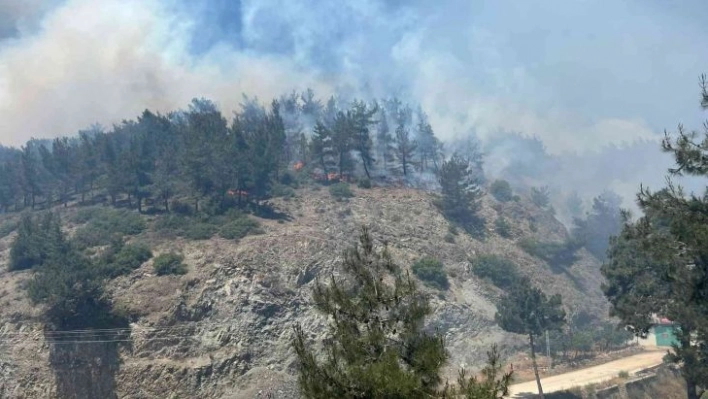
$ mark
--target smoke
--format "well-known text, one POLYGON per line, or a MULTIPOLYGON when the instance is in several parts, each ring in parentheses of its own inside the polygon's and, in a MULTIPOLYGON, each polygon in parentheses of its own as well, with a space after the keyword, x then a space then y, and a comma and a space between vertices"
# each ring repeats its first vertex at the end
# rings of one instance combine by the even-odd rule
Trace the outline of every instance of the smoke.
MULTIPOLYGON (((556 162, 546 169, 540 179, 594 195, 607 188, 634 192, 640 181, 660 179, 671 160, 658 154, 658 132, 683 120, 687 125, 700 126, 694 82, 708 61, 708 56, 699 50, 706 35, 703 22, 693 16, 700 2, 680 10, 634 0, 580 2, 550 1, 541 6, 506 0, 473 2, 458 0, 446 2, 375 0, 324 2, 312 0, 210 0, 199 2, 180 0, 0 0, 0 144, 18 146, 31 137, 48 138, 71 134, 96 122, 106 125, 133 117, 146 108, 163 111, 184 107, 194 97, 212 98, 226 114, 238 107, 242 92, 266 101, 294 89, 313 88, 320 98, 335 93, 369 98, 396 95, 423 106, 437 135, 447 141, 473 129, 485 144, 501 140, 499 132, 515 132, 538 137, 556 162), (672 29, 656 28, 672 22, 672 29)), ((530 155, 525 147, 496 146, 494 169, 530 155)))
POLYGON ((58 7, 44 17, 37 32, 5 41, 0 49, 0 143, 8 145, 21 145, 30 137, 45 138, 71 134, 95 122, 110 123, 133 117, 146 108, 166 111, 184 106, 193 97, 211 97, 225 110, 236 108, 243 92, 256 94, 265 98, 278 96, 285 88, 312 87, 322 93, 329 92, 325 81, 298 67, 286 57, 265 54, 253 55, 216 46, 198 57, 189 52, 192 23, 169 9, 164 3, 154 0, 71 0, 58 7))

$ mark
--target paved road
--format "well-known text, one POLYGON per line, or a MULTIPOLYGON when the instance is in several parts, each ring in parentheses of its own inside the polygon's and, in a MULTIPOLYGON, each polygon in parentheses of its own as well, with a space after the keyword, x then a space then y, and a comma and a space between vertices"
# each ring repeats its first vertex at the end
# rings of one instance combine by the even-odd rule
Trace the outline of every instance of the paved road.
MULTIPOLYGON (((665 349, 642 353, 603 364, 558 375, 546 377, 541 379, 544 393, 549 393, 590 384, 598 383, 610 380, 618 376, 621 371, 625 371, 632 375, 644 369, 660 364, 664 355, 667 353, 665 349)), ((518 384, 511 386, 511 398, 518 398, 535 397, 537 390, 536 380, 518 384)))

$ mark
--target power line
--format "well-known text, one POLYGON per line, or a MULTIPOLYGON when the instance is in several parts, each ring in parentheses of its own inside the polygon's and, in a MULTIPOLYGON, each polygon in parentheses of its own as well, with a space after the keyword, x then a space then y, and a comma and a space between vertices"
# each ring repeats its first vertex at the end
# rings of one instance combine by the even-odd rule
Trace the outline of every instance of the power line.
POLYGON ((193 339, 198 333, 187 330, 205 329, 210 327, 231 326, 230 323, 211 322, 211 323, 192 324, 158 327, 146 327, 138 326, 126 328, 88 329, 66 330, 41 330, 6 332, 0 333, 0 343, 15 343, 31 339, 38 339, 43 338, 45 342, 56 344, 112 343, 127 342, 145 343, 155 341, 162 341, 180 339, 193 339))

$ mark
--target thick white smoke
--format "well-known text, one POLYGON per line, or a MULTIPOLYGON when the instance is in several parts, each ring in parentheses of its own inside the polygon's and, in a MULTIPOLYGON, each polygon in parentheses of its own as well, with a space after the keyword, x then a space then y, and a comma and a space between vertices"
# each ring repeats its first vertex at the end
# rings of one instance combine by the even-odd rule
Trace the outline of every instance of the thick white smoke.
POLYGON ((325 95, 329 90, 324 82, 298 67, 286 57, 243 53, 219 47, 197 57, 189 53, 190 21, 169 12, 164 3, 156 0, 70 0, 45 16, 37 31, 5 41, 0 49, 0 144, 19 145, 31 137, 42 138, 71 135, 95 122, 107 124, 133 117, 146 108, 166 111, 183 107, 193 97, 207 97, 213 99, 225 110, 235 109, 244 92, 268 99, 294 88, 312 87, 325 95))
MULTIPOLYGON (((96 122, 106 125, 137 116, 145 108, 162 111, 184 107, 194 96, 213 99, 227 114, 238 107, 243 92, 265 101, 295 89, 313 88, 320 98, 343 88, 358 95, 379 97, 397 94, 424 107, 438 136, 446 140, 473 129, 485 141, 494 140, 499 131, 515 131, 541 138, 550 154, 565 156, 564 169, 553 175, 558 185, 595 192, 614 187, 629 192, 642 181, 662 182, 656 172, 671 162, 665 156, 657 163, 658 150, 617 152, 614 158, 600 156, 607 145, 656 141, 662 128, 678 123, 682 114, 694 119, 685 122, 698 127, 692 83, 708 59, 693 48, 702 36, 690 23, 657 33, 655 26, 663 18, 681 17, 658 6, 644 7, 641 15, 630 2, 584 2, 572 5, 560 0, 536 7, 513 1, 402 2, 378 0, 327 2, 312 0, 260 0, 188 2, 184 0, 0 0, 0 145, 21 145, 30 137, 47 138, 71 134, 96 122), (239 7, 238 19, 228 22, 239 28, 238 40, 228 37, 200 52, 191 49, 193 38, 216 34, 191 11, 200 7, 239 7), (634 170, 630 173, 608 173, 608 163, 617 170, 634 170), (651 170, 632 166, 651 161, 651 170)), ((521 153, 497 153, 508 161, 521 153)))

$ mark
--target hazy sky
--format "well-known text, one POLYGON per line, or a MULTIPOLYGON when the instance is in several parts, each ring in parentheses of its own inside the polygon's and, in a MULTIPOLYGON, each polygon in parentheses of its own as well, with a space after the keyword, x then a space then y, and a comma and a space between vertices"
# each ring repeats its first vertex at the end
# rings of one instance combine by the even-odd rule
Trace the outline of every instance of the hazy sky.
POLYGON ((594 150, 606 145, 653 137, 680 122, 697 128, 703 118, 698 106, 698 75, 708 71, 708 24, 708 7, 699 0, 672 1, 650 0, 439 1, 367 0, 328 2, 310 0, 23 0, 0 0, 0 144, 20 145, 29 137, 49 137, 70 134, 97 121, 105 125, 135 116, 146 107, 165 110, 184 106, 194 96, 212 97, 227 112, 237 106, 243 90, 264 99, 306 85, 325 95, 344 87, 369 95, 403 94, 424 105, 439 136, 449 137, 473 127, 483 138, 504 129, 539 136, 552 153, 594 150))

